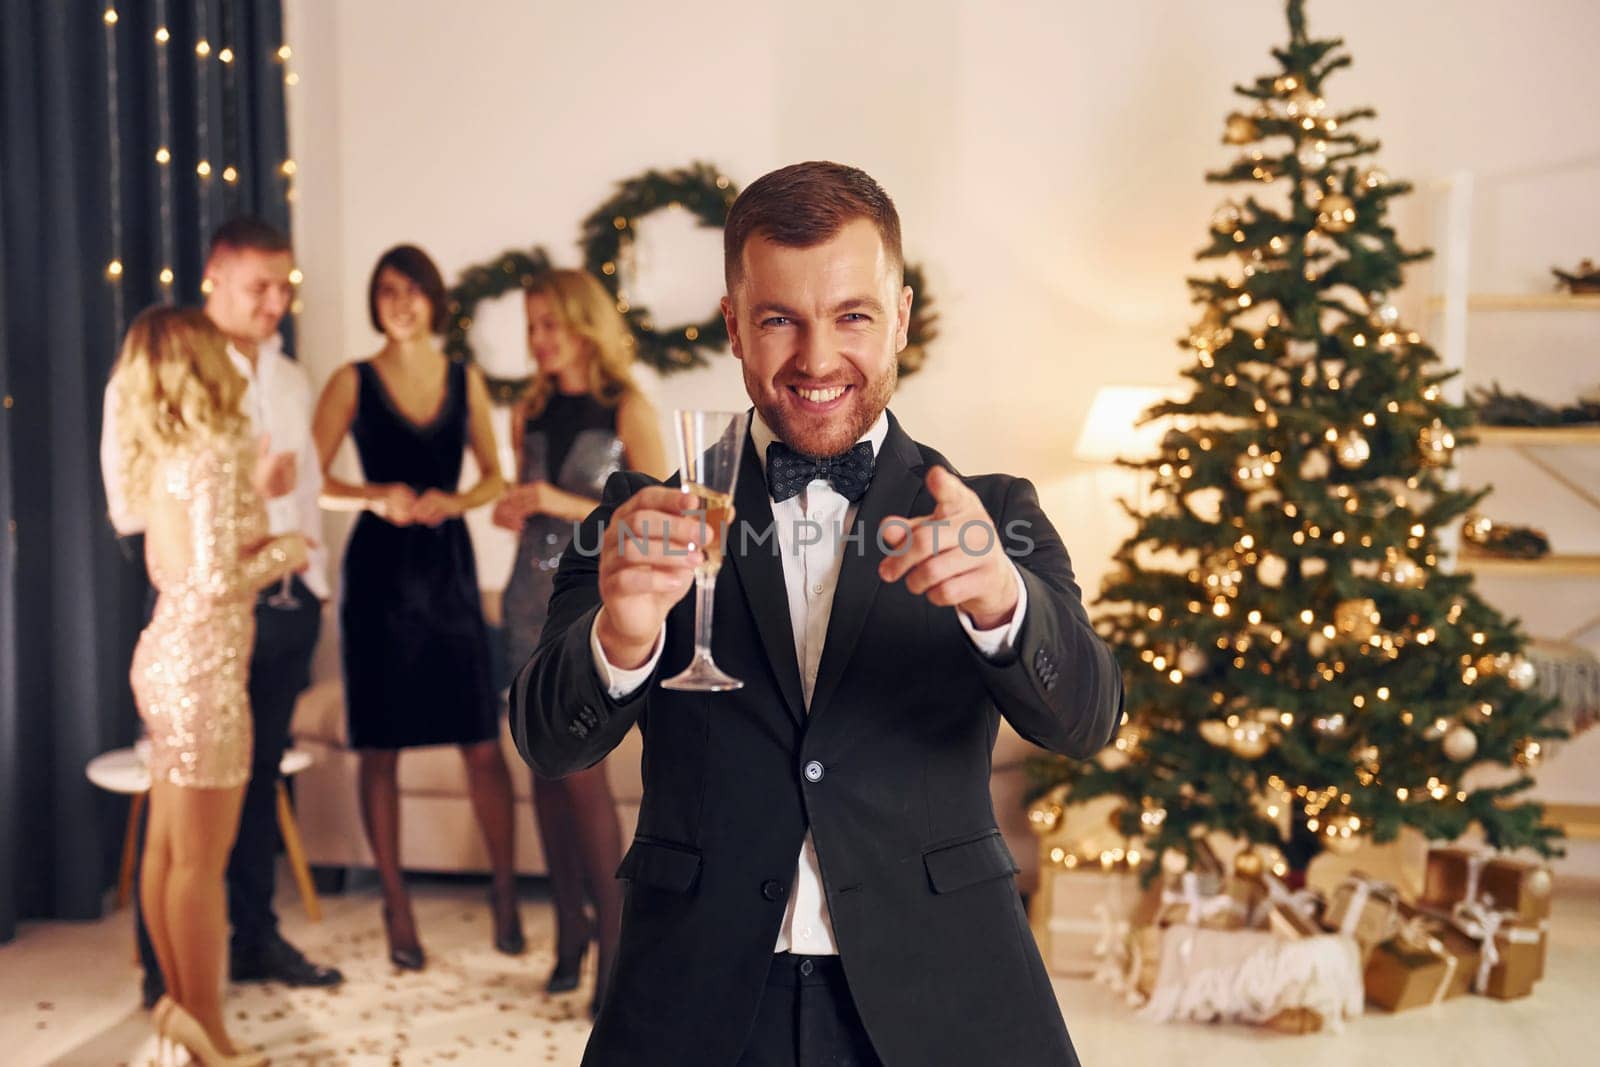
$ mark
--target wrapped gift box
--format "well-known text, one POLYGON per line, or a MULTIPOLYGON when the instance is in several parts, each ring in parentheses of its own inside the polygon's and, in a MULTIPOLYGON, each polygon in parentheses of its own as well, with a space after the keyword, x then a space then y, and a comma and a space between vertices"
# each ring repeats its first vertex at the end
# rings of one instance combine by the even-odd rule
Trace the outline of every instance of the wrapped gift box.
POLYGON ((1491 969, 1482 993, 1497 999, 1514 999, 1529 995, 1542 973, 1545 950, 1545 937, 1537 924, 1518 919, 1504 922, 1495 937, 1499 960, 1491 969))
POLYGON ((1449 909, 1459 902, 1487 900, 1494 910, 1513 913, 1519 920, 1536 921, 1547 918, 1549 914, 1552 880, 1548 866, 1542 863, 1502 856, 1467 848, 1433 848, 1428 855, 1422 902, 1432 907, 1449 909))
POLYGON ((1081 976, 1093 974, 1115 938, 1120 938, 1127 928, 1129 914, 1138 894, 1137 875, 1123 870, 1108 871, 1087 867, 1069 870, 1061 869, 1041 877, 1039 890, 1030 905, 1030 923, 1047 968, 1054 974, 1081 976))
POLYGON ((1360 948, 1364 963, 1374 948, 1394 935, 1400 919, 1400 900, 1398 891, 1392 886, 1357 873, 1349 877, 1333 891, 1322 919, 1324 929, 1353 937, 1360 948))
POLYGON ((1369 1002, 1390 1011, 1402 1011, 1468 993, 1479 967, 1481 955, 1480 944, 1448 916, 1402 903, 1398 907, 1400 925, 1395 935, 1374 948, 1367 962, 1364 977, 1369 1002))

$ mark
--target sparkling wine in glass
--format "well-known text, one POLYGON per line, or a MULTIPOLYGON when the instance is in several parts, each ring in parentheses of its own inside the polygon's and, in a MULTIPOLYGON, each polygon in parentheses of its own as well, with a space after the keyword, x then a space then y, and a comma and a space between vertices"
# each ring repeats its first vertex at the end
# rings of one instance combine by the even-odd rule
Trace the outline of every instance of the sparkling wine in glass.
MULTIPOLYGON (((269 517, 269 527, 274 533, 294 529, 298 517, 298 508, 292 494, 285 497, 267 501, 266 506, 269 517)), ((278 587, 268 598, 267 603, 272 607, 279 610, 292 610, 300 606, 300 601, 294 594, 292 588, 292 575, 284 574, 278 587)))
POLYGON ((741 688, 744 683, 720 670, 711 654, 713 604, 716 579, 724 558, 724 544, 733 516, 733 496, 747 428, 748 413, 681 410, 675 412, 682 490, 697 499, 696 512, 704 535, 696 541, 705 559, 696 569, 695 649, 690 664, 681 673, 661 683, 665 688, 688 691, 726 691, 741 688))

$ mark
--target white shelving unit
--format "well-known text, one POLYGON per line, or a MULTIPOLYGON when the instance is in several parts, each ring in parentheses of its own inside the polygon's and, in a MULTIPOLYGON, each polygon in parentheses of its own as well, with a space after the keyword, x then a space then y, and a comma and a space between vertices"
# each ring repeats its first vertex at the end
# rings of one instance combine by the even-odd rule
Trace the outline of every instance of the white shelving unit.
MULTIPOLYGON (((1474 314, 1590 312, 1600 328, 1600 294, 1473 292, 1470 279, 1470 258, 1475 180, 1471 173, 1459 173, 1443 183, 1443 240, 1438 254, 1442 269, 1442 290, 1429 296, 1425 307, 1440 322, 1440 355, 1447 368, 1461 372, 1467 369, 1470 329, 1474 314)), ((1592 509, 1600 513, 1600 496, 1576 481, 1547 457, 1550 450, 1573 447, 1600 447, 1600 426, 1512 427, 1481 426, 1471 431, 1480 446, 1509 448, 1592 509)), ((1600 577, 1600 555, 1554 553, 1534 560, 1505 559, 1472 553, 1459 547, 1459 533, 1451 530, 1448 545, 1456 568, 1484 575, 1600 577)), ((1465 375, 1460 374, 1448 384, 1452 401, 1464 403, 1465 375)), ((1600 624, 1600 615, 1596 615, 1566 637, 1573 639, 1600 624)))
MULTIPOLYGON (((1596 338, 1600 340, 1600 294, 1520 293, 1473 291, 1470 271, 1476 180, 1471 173, 1460 173, 1441 184, 1436 245, 1436 290, 1425 303, 1430 325, 1436 332, 1440 357, 1448 368, 1463 373, 1468 366, 1472 325, 1480 317, 1513 314, 1526 317, 1532 329, 1555 314, 1586 313, 1593 316, 1596 338)), ((1477 447, 1510 450, 1588 508, 1600 513, 1600 496, 1551 459, 1565 450, 1600 447, 1600 426, 1512 427, 1478 426, 1469 431, 1477 447)), ((1440 538, 1449 553, 1446 562, 1457 570, 1508 579, 1563 578, 1577 584, 1593 604, 1600 599, 1600 555, 1556 552, 1536 560, 1510 559, 1477 554, 1460 547, 1459 529, 1440 538)), ((1562 826, 1571 840, 1600 841, 1600 803, 1560 803, 1547 805, 1547 818, 1562 826)), ((1565 634, 1564 640, 1574 641, 1600 625, 1600 615, 1593 615, 1565 634)), ((1463 403, 1467 375, 1460 373, 1446 387, 1452 402, 1463 403)))

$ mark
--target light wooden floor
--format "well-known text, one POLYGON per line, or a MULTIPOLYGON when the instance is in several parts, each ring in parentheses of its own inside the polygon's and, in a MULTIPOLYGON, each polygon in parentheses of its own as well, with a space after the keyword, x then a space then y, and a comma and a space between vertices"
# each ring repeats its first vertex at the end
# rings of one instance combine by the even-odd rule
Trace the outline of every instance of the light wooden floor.
MULTIPOLYGON (((551 999, 541 989, 551 963, 551 926, 548 905, 531 898, 523 907, 532 950, 517 961, 493 953, 481 887, 427 882, 418 889, 418 916, 431 964, 423 974, 396 976, 384 960, 377 902, 367 891, 324 900, 326 916, 319 925, 304 920, 287 884, 282 895, 286 933, 315 958, 341 965, 349 980, 335 992, 252 985, 233 987, 228 1004, 236 1037, 265 1046, 275 1063, 400 1067, 440 1064, 576 1064, 587 1035, 587 990, 551 999)), ((1181 1064, 1185 1067, 1315 1067, 1356 1064, 1468 1067, 1599 1062, 1595 993, 1600 987, 1600 894, 1567 895, 1556 899, 1547 976, 1531 998, 1509 1004, 1468 996, 1426 1011, 1363 1017, 1341 1033, 1288 1038, 1238 1026, 1156 1025, 1139 1022, 1110 992, 1085 980, 1057 980, 1056 988, 1081 1058, 1086 1065, 1181 1064)), ((0 948, 0 1061, 12 1067, 37 1064, 94 1065, 141 1064, 150 1051, 144 1014, 137 1010, 138 972, 132 961, 128 914, 124 911, 94 924, 29 924, 14 943, 0 948)))

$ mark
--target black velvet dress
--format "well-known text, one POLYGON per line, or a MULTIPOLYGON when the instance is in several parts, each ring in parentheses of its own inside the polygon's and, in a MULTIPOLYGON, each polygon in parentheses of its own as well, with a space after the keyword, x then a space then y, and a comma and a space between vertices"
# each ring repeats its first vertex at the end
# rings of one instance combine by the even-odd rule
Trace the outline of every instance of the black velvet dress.
MULTIPOLYGON (((474 554, 465 522, 455 517, 436 526, 395 526, 373 512, 363 512, 351 533, 343 559, 340 622, 350 746, 357 749, 389 749, 486 741, 498 737, 498 703, 491 687, 489 638, 482 612, 474 554)), ((469 425, 466 367, 452 361, 447 374, 447 392, 439 411, 427 424, 416 424, 399 411, 370 362, 356 362, 359 379, 358 404, 351 430, 368 484, 406 483, 419 495, 431 488, 453 493, 458 486, 469 425)))

